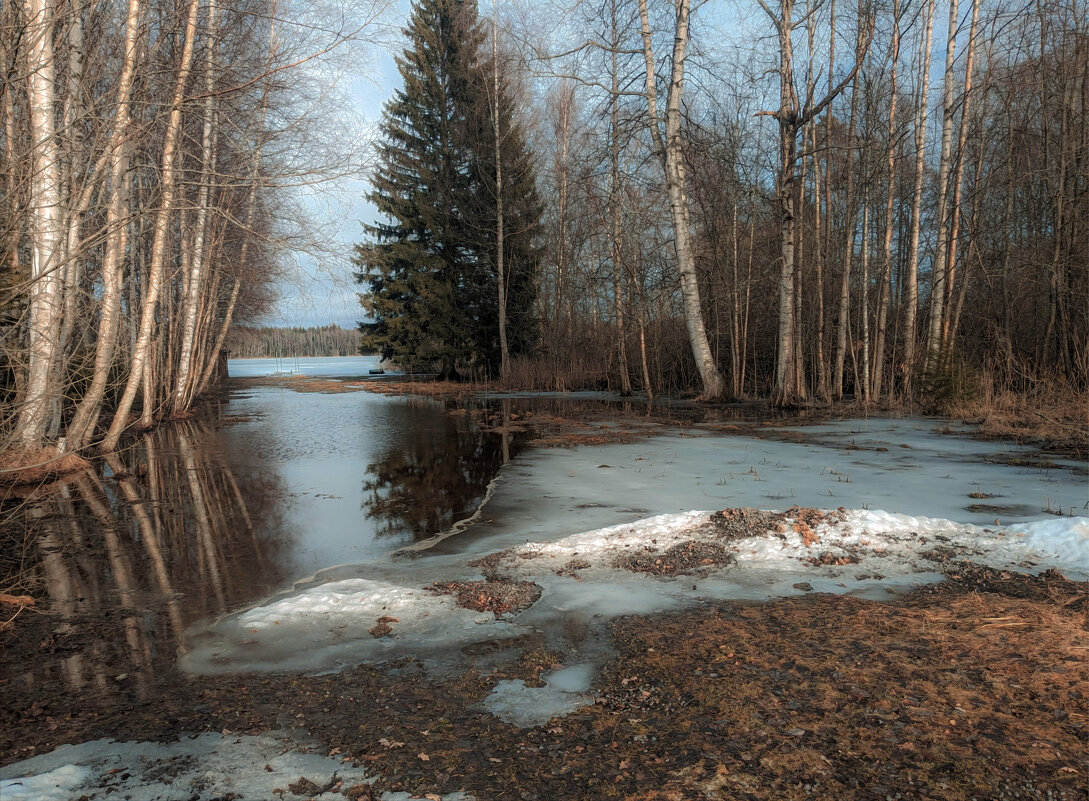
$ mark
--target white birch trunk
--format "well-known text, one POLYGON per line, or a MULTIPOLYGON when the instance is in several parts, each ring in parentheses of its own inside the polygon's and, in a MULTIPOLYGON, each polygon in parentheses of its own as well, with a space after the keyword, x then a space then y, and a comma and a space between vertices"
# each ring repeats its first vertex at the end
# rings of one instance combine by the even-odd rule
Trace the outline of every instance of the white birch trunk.
POLYGON ((151 336, 155 326, 155 313, 163 281, 163 266, 170 225, 176 202, 176 163, 181 131, 182 111, 185 89, 191 68, 199 5, 197 0, 189 0, 184 44, 175 84, 162 155, 161 207, 156 217, 147 285, 141 306, 139 331, 132 355, 128 379, 110 427, 101 447, 105 452, 115 450, 128 421, 128 417, 148 364, 151 347, 151 336))
POLYGON ((892 237, 896 191, 896 116, 898 95, 897 72, 900 44, 900 11, 899 0, 892 0, 893 27, 890 60, 890 104, 888 116, 886 166, 888 185, 886 199, 882 249, 882 270, 879 286, 875 332, 873 374, 871 379, 873 397, 881 397, 884 368, 884 356, 887 322, 891 290, 892 237))
POLYGON ((693 254, 685 171, 681 146, 680 103, 683 87, 685 54, 688 40, 690 0, 675 0, 675 30, 671 79, 666 103, 664 142, 657 106, 654 59, 646 0, 638 0, 646 71, 646 90, 648 106, 648 126, 663 163, 680 279, 682 299, 690 345, 701 377, 704 399, 719 399, 725 392, 725 382, 714 360, 702 316, 702 310, 693 254))
POLYGON ((928 110, 928 94, 935 4, 934 0, 928 0, 925 8, 924 32, 920 44, 922 52, 922 66, 919 76, 918 103, 915 121, 915 161, 910 233, 905 292, 903 391, 909 398, 912 394, 916 355, 918 300, 918 275, 923 186, 928 110))
POLYGON ((31 168, 29 211, 29 235, 31 250, 31 264, 28 306, 28 366, 25 393, 20 399, 17 437, 22 447, 31 450, 42 447, 53 401, 60 394, 59 379, 55 369, 62 312, 63 222, 61 213, 60 154, 56 136, 55 103, 55 68, 53 42, 54 10, 52 0, 27 0, 25 25, 28 107, 31 144, 31 168))
POLYGON ((110 161, 110 177, 105 250, 101 271, 103 287, 92 381, 83 397, 67 430, 69 445, 73 449, 83 447, 100 414, 101 405, 117 345, 123 283, 122 278, 127 229, 127 142, 131 119, 131 97, 135 68, 141 12, 140 0, 129 0, 125 26, 125 46, 113 130, 107 147, 110 161))
POLYGON ((632 388, 627 356, 624 301, 621 212, 620 203, 620 141, 619 122, 620 100, 618 53, 619 47, 619 24, 617 18, 617 0, 613 0, 610 6, 612 39, 610 51, 611 105, 610 134, 609 144, 610 152, 610 182, 609 205, 611 228, 611 254, 614 283, 614 311, 616 320, 619 363, 618 369, 621 382, 621 394, 627 396, 631 394, 632 388))
POLYGON ((202 167, 196 214, 190 268, 186 283, 186 291, 182 306, 183 324, 171 411, 176 415, 183 413, 188 407, 192 396, 193 385, 197 376, 193 364, 196 345, 199 314, 206 277, 208 215, 210 203, 210 187, 215 171, 215 154, 213 134, 216 113, 214 99, 217 42, 217 0, 209 0, 206 42, 206 53, 201 157, 202 167))
POLYGON ((501 138, 500 121, 500 90, 498 56, 498 22, 497 1, 493 0, 492 71, 493 87, 492 109, 496 180, 496 233, 496 261, 498 292, 498 318, 501 362, 500 371, 501 378, 506 378, 510 372, 510 360, 507 333, 507 307, 504 242, 504 210, 501 138))
POLYGON ((944 315, 941 321, 941 332, 939 340, 939 351, 946 354, 952 343, 949 336, 952 308, 952 295, 956 277, 956 264, 961 214, 960 210, 962 198, 964 165, 968 126, 970 116, 977 28, 979 19, 980 0, 973 0, 969 38, 967 44, 965 71, 961 108, 961 116, 958 135, 957 156, 952 183, 952 196, 949 213, 950 223, 950 232, 945 272, 945 296, 943 302, 944 315))
POLYGON ((956 110, 954 100, 954 62, 955 56, 958 0, 950 0, 943 94, 943 118, 941 147, 938 171, 938 207, 936 252, 932 268, 929 328, 927 342, 926 369, 935 369, 941 354, 941 336, 946 288, 946 258, 948 250, 948 217, 949 213, 948 192, 950 180, 953 118, 956 110))

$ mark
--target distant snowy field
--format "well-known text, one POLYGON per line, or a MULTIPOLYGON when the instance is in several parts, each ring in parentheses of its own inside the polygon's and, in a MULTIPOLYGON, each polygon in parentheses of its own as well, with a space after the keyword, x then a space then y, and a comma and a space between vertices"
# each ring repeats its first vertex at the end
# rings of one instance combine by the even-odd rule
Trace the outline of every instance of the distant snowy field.
MULTIPOLYGON (((440 664, 466 644, 554 629, 557 620, 575 618, 593 627, 615 616, 672 610, 710 599, 762 600, 814 592, 846 593, 882 600, 942 579, 939 559, 966 559, 988 567, 1036 574, 1054 568, 1076 581, 1089 581, 1089 530, 1086 465, 1062 460, 1037 461, 1023 448, 936 433, 937 424, 927 421, 867 420, 791 429, 791 438, 738 436, 695 431, 673 432, 632 444, 528 451, 503 468, 480 518, 466 533, 414 558, 388 557, 366 565, 333 567, 270 599, 194 629, 181 668, 191 672, 326 671, 410 654, 440 664), (428 591, 433 582, 482 578, 470 561, 501 552, 492 558, 504 578, 535 582, 543 589, 539 600, 523 612, 499 616, 458 608, 451 597, 428 591), (808 528, 789 517, 775 527, 724 538, 711 522, 712 511, 740 507, 785 510, 792 506, 848 510, 808 528), (722 548, 729 557, 680 575, 650 575, 625 568, 629 556, 665 554, 672 546, 692 544, 722 548), (368 633, 379 617, 393 620, 385 637, 368 633)), ((237 780, 264 759, 253 756, 262 738, 186 740, 170 748, 224 754, 225 763, 210 762, 201 781, 185 779, 165 789, 147 778, 154 763, 147 744, 87 744, 0 769, 0 796, 7 799, 105 798, 110 791, 132 799, 210 798, 228 791, 259 799, 269 788, 237 780), (133 773, 128 785, 108 791, 100 787, 116 766, 133 773), (198 790, 172 794, 182 785, 198 790)), ((584 704, 602 654, 568 647, 570 665, 545 676, 546 687, 530 688, 518 681, 501 681, 486 704, 493 713, 520 726, 533 725, 584 704)), ((318 758, 292 751, 283 758, 318 758)))

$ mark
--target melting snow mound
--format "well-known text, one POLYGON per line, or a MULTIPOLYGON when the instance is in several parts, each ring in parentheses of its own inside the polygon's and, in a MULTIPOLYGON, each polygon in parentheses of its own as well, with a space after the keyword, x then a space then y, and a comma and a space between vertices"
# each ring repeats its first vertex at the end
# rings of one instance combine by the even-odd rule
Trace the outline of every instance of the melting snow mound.
POLYGON ((194 635, 181 667, 194 673, 266 670, 325 671, 404 656, 420 656, 544 628, 571 614, 601 620, 625 614, 644 614, 679 608, 703 599, 757 601, 814 591, 851 594, 880 600, 941 579, 950 566, 965 560, 990 568, 1038 574, 1055 568, 1074 581, 1089 580, 1089 520, 1072 517, 1009 526, 983 527, 940 519, 869 510, 823 510, 793 507, 781 513, 745 508, 668 514, 496 552, 470 553, 460 565, 444 564, 442 577, 471 580, 532 582, 541 588, 540 598, 527 609, 502 615, 460 607, 456 598, 426 589, 439 578, 428 573, 426 561, 405 564, 397 584, 361 578, 320 583, 224 618, 194 635))

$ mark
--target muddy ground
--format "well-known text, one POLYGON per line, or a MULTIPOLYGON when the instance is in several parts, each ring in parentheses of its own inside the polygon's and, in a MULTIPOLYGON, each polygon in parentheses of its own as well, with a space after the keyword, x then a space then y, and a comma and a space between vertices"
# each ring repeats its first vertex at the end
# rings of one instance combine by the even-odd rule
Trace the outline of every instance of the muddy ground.
MULTIPOLYGON (((25 694, 22 676, 93 639, 94 620, 58 639, 50 614, 26 612, 0 636, 0 672, 5 700, 0 717, 0 752, 5 763, 87 739, 164 740, 203 731, 249 733, 284 729, 381 777, 371 790, 407 790, 421 796, 464 788, 480 799, 948 799, 1086 799, 1089 744, 1089 641, 1086 588, 1052 573, 1036 578, 950 562, 945 582, 888 603, 819 594, 764 604, 717 603, 677 614, 619 619, 610 628, 616 655, 600 667, 586 708, 538 727, 519 729, 499 721, 479 706, 497 680, 516 677, 529 680, 564 663, 567 655, 522 642, 521 655, 493 675, 470 671, 439 680, 411 660, 324 676, 272 675, 191 678, 169 671, 150 688, 110 676, 108 686, 71 689, 58 680, 25 694)), ((330 776, 306 777, 321 787, 330 776)))

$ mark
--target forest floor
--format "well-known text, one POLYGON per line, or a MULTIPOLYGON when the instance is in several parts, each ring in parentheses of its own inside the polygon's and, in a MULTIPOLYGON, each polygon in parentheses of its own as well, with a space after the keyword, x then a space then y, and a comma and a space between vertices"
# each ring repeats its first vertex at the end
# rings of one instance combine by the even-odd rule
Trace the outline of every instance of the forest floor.
MULTIPOLYGON (((481 704, 498 681, 518 677, 530 683, 568 657, 522 641, 521 656, 492 674, 469 671, 437 679, 412 659, 320 676, 270 675, 188 677, 170 673, 150 695, 55 688, 53 695, 22 696, 10 680, 0 722, 5 763, 49 751, 60 744, 110 736, 118 740, 167 741, 184 733, 217 732, 235 735, 280 732, 377 777, 371 782, 340 787, 330 775, 307 776, 280 798, 306 797, 329 785, 349 798, 378 798, 383 791, 404 791, 425 799, 462 789, 476 799, 617 799, 667 801, 686 799, 1086 799, 1089 749, 1089 674, 1086 589, 1052 572, 1036 578, 959 563, 945 565, 947 580, 888 603, 819 594, 761 604, 715 603, 680 613, 618 618, 610 629, 615 655, 600 668, 588 706, 539 726, 521 729, 494 718, 481 704)), ((12 678, 48 653, 78 646, 68 640, 94 636, 95 619, 58 639, 45 615, 27 615, 3 635, 0 666, 12 678)))

